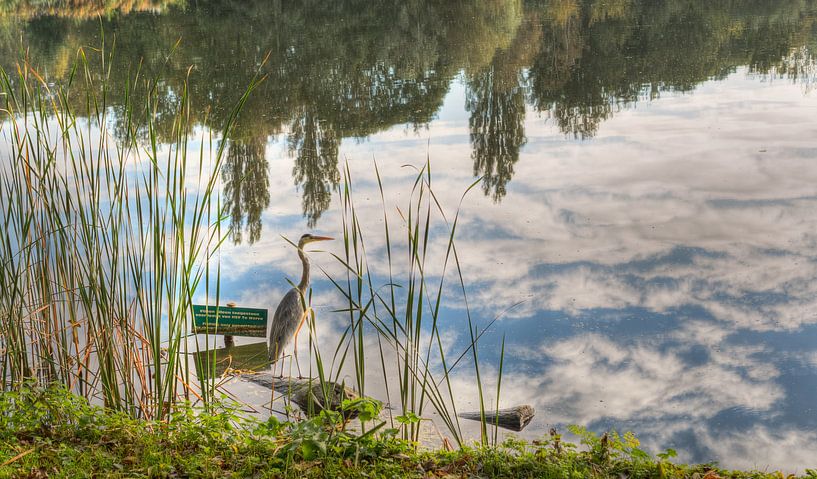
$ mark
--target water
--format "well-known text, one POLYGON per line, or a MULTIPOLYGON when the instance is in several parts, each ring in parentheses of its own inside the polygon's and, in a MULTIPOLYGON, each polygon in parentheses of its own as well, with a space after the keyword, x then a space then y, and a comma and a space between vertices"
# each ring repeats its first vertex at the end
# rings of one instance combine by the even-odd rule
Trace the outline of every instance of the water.
MULTIPOLYGON (((146 3, 104 13, 105 44, 117 46, 112 80, 124 79, 140 58, 144 77, 162 73, 167 101, 157 112, 167 114, 189 71, 194 113, 218 129, 258 68, 268 76, 243 111, 222 179, 236 235, 221 255, 223 298, 245 306, 273 308, 300 271, 298 259, 280 235, 295 239, 305 230, 338 236, 341 222, 334 188, 347 161, 355 180, 355 196, 373 266, 383 257, 382 208, 372 166, 376 159, 383 176, 389 215, 406 206, 415 171, 401 166, 431 161, 438 200, 452 213, 475 176, 485 179, 463 202, 457 242, 474 322, 483 327, 498 316, 481 340, 480 359, 491 391, 503 335, 507 341, 501 400, 504 407, 528 402, 538 414, 523 436, 536 437, 553 425, 582 424, 594 430, 633 430, 652 453, 672 446, 683 461, 718 461, 727 467, 813 467, 817 443, 817 281, 817 166, 817 95, 814 91, 817 3, 810 1, 554 1, 416 2, 246 2, 146 3)), ((57 7, 26 8, 0 17, 0 46, 5 67, 24 38, 33 62, 54 82, 64 81, 78 47, 101 44, 98 12, 75 9, 71 15, 57 7)), ((335 345, 345 321, 330 311, 343 306, 329 282, 316 272, 314 285, 321 343, 335 345)), ((448 350, 458 354, 469 342, 462 299, 451 281, 441 323, 448 350)), ((460 409, 476 408, 473 378, 465 366, 453 380, 460 409)), ((312 262, 336 273, 340 270, 328 255, 314 254, 312 262)), ((108 102, 115 109, 124 100, 113 90, 108 102)), ((373 374, 368 386, 377 391, 378 374, 373 374)), ((438 245, 445 232, 435 230, 438 245)))

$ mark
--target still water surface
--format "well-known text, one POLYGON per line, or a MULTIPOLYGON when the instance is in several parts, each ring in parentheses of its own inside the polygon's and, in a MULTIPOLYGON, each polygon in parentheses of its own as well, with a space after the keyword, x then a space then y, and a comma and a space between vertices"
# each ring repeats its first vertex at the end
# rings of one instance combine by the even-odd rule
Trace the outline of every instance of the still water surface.
MULTIPOLYGON (((341 222, 335 190, 347 161, 355 181, 355 197, 373 267, 384 257, 383 210, 372 166, 376 159, 382 175, 389 214, 406 207, 415 172, 402 165, 432 163, 434 190, 452 214, 464 190, 479 176, 484 181, 466 197, 460 215, 457 242, 473 320, 483 326, 499 315, 481 340, 480 357, 486 377, 495 376, 503 335, 507 341, 501 400, 504 407, 528 402, 538 414, 523 436, 536 437, 552 426, 583 424, 594 430, 633 430, 652 453, 672 446, 683 461, 718 461, 727 467, 815 467, 817 446, 817 93, 811 91, 817 78, 817 3, 808 0, 711 2, 705 1, 581 0, 456 2, 452 1, 131 2, 105 11, 17 5, 0 17, 0 45, 5 59, 15 58, 22 37, 34 62, 55 82, 64 81, 76 49, 100 43, 100 12, 107 43, 117 42, 113 81, 131 74, 140 59, 145 75, 162 73, 168 118, 189 68, 194 112, 218 129, 257 69, 268 75, 242 113, 222 177, 234 233, 222 256, 222 299, 273 310, 301 266, 281 235, 294 239, 307 231, 339 236, 341 222)), ((331 311, 344 305, 322 274, 312 274, 321 341, 333 345, 347 324, 331 311)), ((461 352, 469 343, 463 302, 452 281, 441 322, 447 349, 461 352)), ((453 378, 460 409, 476 409, 474 380, 465 369, 453 378)), ((338 265, 326 254, 313 254, 313 263, 338 273, 338 265)), ((109 102, 114 110, 122 105, 114 90, 109 102)), ((432 239, 444 249, 445 230, 432 239)), ((375 389, 382 376, 376 372, 368 383, 375 389)))

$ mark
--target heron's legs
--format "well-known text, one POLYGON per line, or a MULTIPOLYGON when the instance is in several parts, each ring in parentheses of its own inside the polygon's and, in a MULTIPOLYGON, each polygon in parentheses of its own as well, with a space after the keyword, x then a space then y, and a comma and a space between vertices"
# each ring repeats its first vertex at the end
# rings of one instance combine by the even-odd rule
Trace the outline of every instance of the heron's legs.
POLYGON ((273 350, 270 358, 274 358, 272 364, 272 373, 274 377, 282 378, 284 373, 283 356, 280 351, 278 342, 275 342, 270 346, 273 350), (278 376, 276 376, 276 371, 280 365, 281 370, 281 374, 278 376))
POLYGON ((301 316, 300 322, 294 334, 293 339, 293 346, 294 350, 293 354, 295 359, 296 365, 298 372, 298 377, 299 379, 303 377, 300 369, 297 352, 298 351, 297 342, 298 335, 300 331, 306 320, 309 310, 307 309, 301 316))
POLYGON ((301 315, 301 318, 298 326, 294 334, 293 339, 295 351, 297 351, 297 341, 298 335, 300 331, 306 320, 308 314, 308 310, 301 315))
POLYGON ((295 360, 296 366, 298 373, 298 378, 301 379, 303 378, 300 368, 297 352, 297 347, 296 347, 293 354, 295 360))

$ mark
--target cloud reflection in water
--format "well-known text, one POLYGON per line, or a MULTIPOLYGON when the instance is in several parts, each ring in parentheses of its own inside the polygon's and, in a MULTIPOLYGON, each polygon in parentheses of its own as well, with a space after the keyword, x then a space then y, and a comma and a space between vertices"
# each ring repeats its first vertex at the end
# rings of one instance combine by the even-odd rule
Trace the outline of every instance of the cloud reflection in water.
MULTIPOLYGON (((546 120, 529 115, 525 120, 528 143, 521 151, 515 174, 500 205, 476 193, 468 197, 460 221, 458 244, 472 307, 481 325, 518 301, 484 336, 481 356, 488 370, 498 363, 498 351, 491 348, 507 332, 508 354, 503 385, 504 404, 529 402, 540 412, 526 435, 541 435, 549 424, 585 423, 598 430, 610 427, 636 430, 649 448, 676 447, 684 460, 718 461, 727 466, 807 467, 810 458, 799 451, 815 450, 817 414, 806 402, 817 384, 813 363, 817 335, 815 249, 817 177, 809 138, 814 138, 817 98, 788 83, 763 84, 738 71, 723 81, 707 82, 692 94, 666 96, 641 108, 621 113, 604 123, 593 141, 568 141, 546 120)), ((339 154, 348 159, 356 179, 356 197, 373 268, 382 276, 386 267, 371 258, 383 257, 381 207, 371 169, 373 155, 383 171, 389 212, 407 202, 406 182, 414 173, 398 166, 432 159, 435 189, 442 204, 453 207, 470 179, 471 151, 467 118, 443 114, 464 103, 463 90, 453 86, 439 117, 426 131, 408 132, 398 126, 361 142, 342 142, 339 154)), ((243 302, 272 307, 285 287, 283 276, 296 277, 299 265, 292 251, 272 231, 295 237, 305 228, 303 219, 282 213, 298 210, 298 200, 287 180, 292 164, 278 142, 268 145, 273 206, 263 215, 267 231, 254 246, 232 246, 224 255, 225 287, 243 302)), ((315 285, 323 336, 330 344, 344 324, 329 313, 339 300, 324 280, 315 285)), ((452 290, 442 319, 454 352, 466 346, 461 299, 452 290)), ((464 367, 455 378, 456 394, 468 409, 474 382, 464 367)), ((321 219, 320 231, 337 235, 338 213, 333 204, 321 219)), ((316 260, 333 272, 338 272, 325 255, 316 260)))

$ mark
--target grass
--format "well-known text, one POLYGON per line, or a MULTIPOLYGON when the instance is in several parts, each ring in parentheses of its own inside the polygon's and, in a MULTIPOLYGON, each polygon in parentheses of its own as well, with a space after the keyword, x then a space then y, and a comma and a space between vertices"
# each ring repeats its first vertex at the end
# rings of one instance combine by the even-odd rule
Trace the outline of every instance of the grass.
MULTIPOLYGON (((339 413, 326 414, 298 423, 262 422, 245 418, 230 410, 214 410, 208 413, 185 406, 176 409, 168 422, 135 419, 122 412, 91 406, 87 401, 59 388, 42 389, 26 387, 0 397, 0 477, 90 477, 100 475, 108 477, 274 477, 278 478, 323 477, 402 477, 591 478, 787 478, 780 472, 724 471, 712 465, 679 465, 671 462, 668 454, 653 458, 637 449, 637 441, 630 435, 619 436, 612 434, 600 438, 586 432, 582 447, 564 442, 555 432, 538 441, 528 442, 512 439, 493 447, 467 446, 455 451, 417 451, 414 444, 399 437, 398 431, 388 428, 381 422, 367 434, 349 431, 339 413)), ((805 477, 817 478, 817 471, 806 471, 805 477)))

